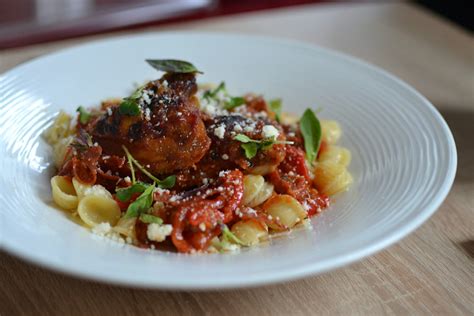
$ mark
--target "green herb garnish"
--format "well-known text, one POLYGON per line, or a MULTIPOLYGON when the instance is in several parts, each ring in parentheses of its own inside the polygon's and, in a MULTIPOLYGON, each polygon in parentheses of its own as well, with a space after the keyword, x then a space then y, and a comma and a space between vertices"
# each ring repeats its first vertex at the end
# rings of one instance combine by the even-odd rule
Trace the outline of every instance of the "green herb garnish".
POLYGON ((154 223, 159 225, 163 224, 163 220, 160 217, 156 216, 150 214, 142 213, 139 218, 143 223, 147 223, 149 224, 154 223))
POLYGON ((153 185, 148 186, 136 200, 129 205, 126 212, 125 217, 126 218, 138 217, 141 214, 145 212, 152 206, 153 200, 153 194, 155 187, 154 183, 153 185))
POLYGON ((270 108, 275 114, 276 121, 280 123, 281 119, 281 115, 282 101, 281 99, 273 99, 268 102, 270 108))
POLYGON ((144 174, 147 176, 156 183, 157 186, 163 189, 168 189, 173 187, 176 181, 176 176, 174 175, 169 176, 166 178, 162 180, 159 179, 154 176, 147 170, 133 157, 125 146, 122 146, 123 150, 125 151, 130 168, 132 172, 132 184, 136 183, 135 182, 135 178, 133 166, 134 165, 144 174))
POLYGON ((120 113, 124 115, 135 116, 139 115, 141 113, 140 108, 137 101, 135 100, 131 100, 127 98, 123 100, 120 105, 119 108, 120 113))
POLYGON ((132 198, 133 194, 145 192, 144 191, 151 185, 146 183, 141 182, 137 182, 126 188, 117 188, 116 191, 116 195, 117 199, 123 202, 129 201, 132 198))
POLYGON ((173 175, 168 177, 163 180, 160 180, 154 176, 148 171, 133 157, 125 146, 122 146, 123 150, 125 151, 132 175, 132 186, 125 188, 116 189, 116 195, 119 200, 123 202, 130 200, 133 194, 138 193, 142 194, 133 202, 128 206, 125 218, 136 217, 145 212, 150 208, 153 202, 153 193, 155 188, 158 187, 165 189, 173 187, 175 183, 176 177, 173 175), (135 166, 152 180, 154 181, 152 185, 145 183, 136 181, 134 166, 135 166))
POLYGON ((245 103, 245 99, 242 97, 233 97, 229 95, 226 89, 225 82, 221 82, 216 88, 212 90, 208 90, 203 93, 203 98, 208 101, 213 100, 218 103, 221 104, 224 109, 230 110, 241 105, 245 103), (224 98, 220 98, 218 94, 222 92, 224 98))
POLYGON ((257 152, 260 150, 266 150, 270 148, 275 144, 293 144, 293 142, 285 141, 278 141, 275 137, 258 140, 254 140, 243 134, 239 134, 234 137, 234 139, 242 143, 241 146, 244 149, 246 158, 250 159, 256 156, 257 152))
POLYGON ((91 116, 91 113, 86 110, 83 106, 79 106, 76 110, 78 113, 79 111, 79 122, 82 124, 87 124, 91 116))
POLYGON ((176 180, 176 176, 174 175, 170 175, 164 179, 157 182, 158 187, 162 188, 163 189, 167 189, 172 188, 175 184, 176 180))
POLYGON ((146 62, 158 71, 162 71, 170 73, 203 73, 197 69, 194 65, 186 61, 169 59, 165 59, 153 60, 147 59, 146 62))
POLYGON ((225 82, 221 82, 216 88, 212 90, 208 90, 203 93, 203 98, 208 99, 213 99, 217 101, 219 101, 217 97, 219 93, 219 92, 223 91, 225 94, 226 92, 225 82))
POLYGON ((120 113, 124 115, 135 116, 139 115, 141 112, 140 107, 137 101, 141 98, 144 87, 145 86, 142 86, 137 89, 128 97, 123 99, 123 100, 120 104, 119 109, 120 113))
POLYGON ((258 151, 258 145, 255 143, 244 143, 246 144, 241 144, 241 146, 244 150, 246 158, 250 159, 256 156, 256 155, 258 151))
POLYGON ((306 109, 306 110, 300 120, 300 130, 304 139, 304 144, 306 153, 306 157, 307 161, 311 164, 315 160, 320 147, 322 133, 321 129, 321 125, 319 121, 314 112, 310 109, 306 109))
POLYGON ((245 103, 245 99, 242 97, 230 97, 230 99, 225 101, 224 102, 224 109, 229 110, 244 104, 245 103))

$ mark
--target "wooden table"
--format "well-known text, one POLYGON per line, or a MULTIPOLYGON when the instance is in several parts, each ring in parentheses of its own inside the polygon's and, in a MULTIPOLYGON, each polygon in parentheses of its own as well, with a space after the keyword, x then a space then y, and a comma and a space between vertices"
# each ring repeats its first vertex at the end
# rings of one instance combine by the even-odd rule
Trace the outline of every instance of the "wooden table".
MULTIPOLYGON (((32 315, 49 314, 65 315, 78 314, 98 315, 191 314, 217 315, 236 314, 250 315, 329 314, 474 314, 474 308, 474 42, 471 36, 456 26, 410 4, 390 3, 386 4, 340 4, 312 5, 233 16, 137 31, 132 33, 175 29, 255 33, 294 38, 332 48, 357 56, 382 67, 397 75, 415 87, 432 101, 448 122, 456 139, 459 157, 458 173, 452 190, 447 199, 435 215, 417 231, 394 246, 356 264, 322 275, 277 285, 248 289, 206 292, 178 292, 139 290, 85 281, 49 271, 21 261, 5 253, 0 253, 0 315, 28 314, 32 315)), ((0 52, 0 72, 34 57, 76 44, 116 35, 112 34, 0 52)))

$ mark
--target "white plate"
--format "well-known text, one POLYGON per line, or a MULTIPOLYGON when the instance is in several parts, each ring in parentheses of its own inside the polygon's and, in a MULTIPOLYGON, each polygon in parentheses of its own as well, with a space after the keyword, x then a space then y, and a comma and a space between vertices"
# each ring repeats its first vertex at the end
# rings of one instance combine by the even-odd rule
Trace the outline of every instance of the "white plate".
POLYGON ((193 289, 240 287, 287 280, 330 270, 358 260, 394 243, 421 225, 443 202, 452 184, 456 168, 456 151, 452 135, 442 117, 426 99, 403 82, 381 70, 353 58, 313 46, 284 40, 223 34, 181 33, 161 33, 105 40, 75 47, 28 62, 0 76, 0 158, 1 246, 9 252, 49 268, 92 279, 141 287, 193 289), (64 212, 52 207, 49 182, 52 171, 50 150, 40 136, 61 108, 72 113, 78 105, 92 106, 107 97, 128 95, 133 83, 155 78, 160 75, 143 61, 147 58, 176 58, 190 61, 206 73, 199 77, 200 82, 217 82, 225 80, 232 93, 257 92, 269 98, 283 97, 285 110, 301 113, 307 107, 322 108, 321 117, 339 120, 345 133, 341 142, 353 152, 353 160, 350 169, 356 179, 351 190, 336 197, 331 207, 320 216, 313 219, 314 229, 310 231, 299 231, 275 240, 268 246, 256 248, 233 255, 202 255, 194 256, 143 250, 102 240, 66 217, 64 212))

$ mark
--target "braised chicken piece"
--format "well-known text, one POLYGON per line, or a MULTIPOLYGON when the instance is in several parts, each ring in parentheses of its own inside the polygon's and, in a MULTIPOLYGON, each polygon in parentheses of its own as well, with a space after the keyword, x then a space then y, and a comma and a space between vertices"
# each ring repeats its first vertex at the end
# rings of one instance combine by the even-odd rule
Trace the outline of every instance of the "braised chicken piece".
POLYGON ((119 104, 108 107, 105 113, 91 122, 86 127, 87 131, 99 145, 103 148, 104 154, 115 155, 125 155, 122 146, 126 146, 130 153, 149 170, 155 174, 168 174, 179 169, 189 168, 199 161, 209 149, 211 142, 206 132, 206 128, 200 116, 196 95, 197 87, 194 74, 188 74, 168 73, 158 80, 150 82, 144 86, 133 101, 139 105, 140 111, 138 115, 129 115, 121 113, 119 104))

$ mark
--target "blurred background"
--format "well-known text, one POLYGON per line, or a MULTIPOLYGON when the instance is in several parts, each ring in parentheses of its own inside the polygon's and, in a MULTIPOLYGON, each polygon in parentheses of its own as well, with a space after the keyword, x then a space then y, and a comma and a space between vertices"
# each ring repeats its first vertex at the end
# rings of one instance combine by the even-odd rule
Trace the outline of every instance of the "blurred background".
MULTIPOLYGON (((34 44, 87 35, 154 25, 209 18, 219 16, 284 7, 295 6, 312 3, 345 2, 369 2, 367 1, 334 1, 312 0, 0 0, 0 49, 19 47, 34 44)), ((472 1, 420 0, 415 3, 432 11, 471 31, 473 30, 474 17, 472 1)), ((381 0, 373 2, 394 2, 381 0)))

